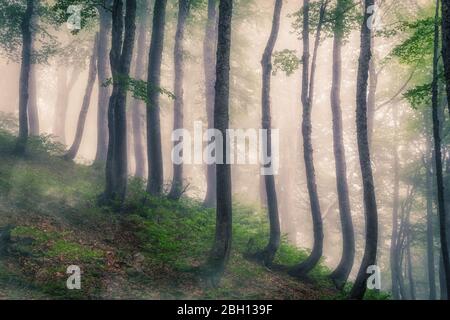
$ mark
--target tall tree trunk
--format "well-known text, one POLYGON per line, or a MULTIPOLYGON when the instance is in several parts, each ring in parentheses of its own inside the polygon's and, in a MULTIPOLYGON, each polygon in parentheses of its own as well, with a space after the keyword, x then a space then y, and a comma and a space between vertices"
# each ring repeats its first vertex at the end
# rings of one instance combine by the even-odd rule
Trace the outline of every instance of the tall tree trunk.
POLYGON ((97 74, 97 70, 98 42, 99 35, 98 32, 95 36, 92 55, 90 60, 87 83, 85 93, 80 111, 75 135, 74 140, 70 148, 64 157, 67 160, 73 160, 76 156, 80 147, 84 131, 85 124, 90 104, 93 88, 95 83, 95 79, 97 74))
POLYGON ((32 64, 30 68, 29 85, 29 93, 28 110, 29 132, 30 136, 39 136, 40 129, 39 128, 39 116, 37 102, 37 64, 32 64))
MULTIPOLYGON (((217 25, 216 0, 208 0, 208 17, 205 30, 205 36, 203 44, 203 57, 205 84, 205 102, 208 125, 208 129, 214 129, 214 97, 215 93, 214 86, 216 78, 215 69, 216 60, 215 53, 217 42, 217 25)), ((206 168, 206 176, 207 188, 204 205, 211 208, 216 206, 216 177, 215 164, 209 164, 206 168)))
POLYGON ((367 280, 369 276, 367 272, 368 267, 376 264, 378 236, 378 217, 373 175, 372 170, 369 144, 368 137, 367 112, 367 92, 369 65, 371 58, 371 37, 372 31, 367 23, 370 17, 369 8, 374 5, 374 0, 364 0, 364 20, 361 29, 361 47, 358 70, 356 103, 357 107, 356 116, 357 134, 358 148, 361 171, 364 193, 364 197, 366 229, 366 244, 362 261, 360 268, 350 294, 350 298, 355 299, 363 299, 367 286, 367 280))
POLYGON ((450 114, 450 0, 442 0, 442 54, 444 66, 446 83, 447 100, 448 102, 447 106, 450 114))
POLYGON ((428 136, 429 128, 429 119, 430 118, 426 117, 427 145, 426 143, 426 183, 427 193, 426 204, 427 212, 426 216, 427 224, 427 268, 429 287, 429 300, 436 300, 436 287, 434 253, 434 244, 433 201, 433 181, 432 183, 433 175, 433 167, 431 153, 432 153, 431 148, 432 138, 428 136))
POLYGON ((291 270, 292 274, 300 277, 305 275, 315 267, 321 258, 323 249, 323 226, 319 198, 317 190, 313 155, 312 134, 312 124, 311 117, 314 94, 315 74, 318 49, 320 43, 321 31, 327 5, 328 1, 323 0, 321 4, 319 22, 317 27, 311 65, 311 74, 309 74, 310 56, 309 34, 310 30, 309 21, 309 12, 310 0, 305 0, 303 5, 304 10, 303 21, 303 56, 302 91, 303 119, 302 123, 303 149, 308 192, 310 201, 311 212, 313 223, 314 242, 312 251, 309 257, 291 270))
POLYGON ((331 277, 338 290, 344 287, 352 268, 355 254, 355 245, 354 232, 352 220, 348 187, 347 176, 346 158, 343 135, 343 127, 340 92, 341 94, 342 72, 342 45, 343 39, 345 11, 347 6, 347 1, 343 0, 338 0, 336 7, 336 16, 333 47, 333 73, 331 95, 331 106, 333 121, 333 141, 335 162, 337 191, 338 197, 343 243, 343 249, 341 259, 339 264, 332 274, 331 277))
MULTIPOLYGON (((144 178, 146 171, 146 154, 143 142, 143 112, 145 109, 145 105, 140 99, 134 99, 131 105, 132 119, 132 128, 134 149, 135 163, 136 164, 135 173, 136 177, 144 178)), ((136 79, 144 79, 145 75, 145 70, 147 70, 147 64, 145 60, 146 50, 148 42, 147 41, 147 27, 149 26, 147 16, 146 16, 141 19, 139 26, 137 46, 136 63, 135 61, 134 75, 136 79)), ((148 11, 149 1, 145 1, 144 11, 148 11)))
POLYGON ((154 9, 152 31, 151 42, 149 54, 148 75, 148 80, 147 127, 147 140, 148 162, 148 180, 147 191, 152 195, 161 195, 163 191, 163 182, 164 178, 163 171, 163 165, 161 139, 160 110, 160 94, 159 90, 161 81, 161 68, 164 37, 165 19, 167 0, 155 0, 154 9))
MULTIPOLYGON (((214 244, 207 263, 211 273, 211 280, 213 284, 218 285, 230 256, 232 233, 232 197, 231 174, 231 167, 225 160, 229 153, 228 141, 224 141, 221 152, 223 161, 216 164, 216 192, 217 196, 216 215, 216 228, 214 244)), ((219 15, 218 38, 214 112, 214 128, 220 131, 223 137, 227 136, 226 132, 229 127, 229 98, 230 64, 231 30, 231 25, 233 6, 233 0, 220 0, 219 9, 219 15)))
MULTIPOLYGON (((262 69, 262 129, 267 131, 267 140, 263 145, 263 154, 270 159, 272 158, 271 137, 271 102, 270 97, 272 69, 272 56, 275 44, 278 36, 280 24, 280 18, 283 2, 282 0, 276 0, 274 10, 272 26, 271 32, 261 61, 262 69)), ((263 260, 266 265, 271 265, 280 244, 280 239, 281 235, 278 208, 278 204, 275 181, 273 172, 264 172, 267 205, 270 224, 270 233, 269 242, 263 252, 263 260)), ((271 163, 268 163, 263 170, 270 170, 271 163)))
MULTIPOLYGON (((186 21, 189 14, 191 0, 179 0, 179 6, 177 28, 175 37, 174 56, 174 92, 175 96, 174 105, 174 123, 173 127, 174 131, 183 128, 184 114, 184 93, 183 89, 184 73, 184 38, 186 21)), ((169 199, 177 200, 181 197, 183 190, 183 163, 179 164, 173 163, 173 177, 171 189, 169 195, 169 199)), ((180 143, 183 143, 183 141, 174 141, 174 147, 180 143)), ((183 151, 181 151, 179 156, 183 157, 183 151)))
POLYGON ((407 242, 406 253, 407 257, 408 277, 410 296, 411 301, 412 300, 416 300, 416 296, 415 285, 412 268, 412 267, 411 244, 412 240, 410 225, 409 219, 408 218, 407 242))
POLYGON ((394 300, 398 300, 400 297, 398 277, 400 271, 399 268, 399 257, 397 251, 398 245, 397 241, 398 237, 398 221, 399 199, 399 186, 400 182, 399 175, 399 158, 397 142, 398 134, 398 110, 395 106, 393 109, 394 135, 393 158, 394 156, 393 171, 394 187, 393 194, 392 217, 392 231, 391 236, 390 259, 391 276, 392 292, 394 300))
POLYGON ((447 238, 446 217, 445 199, 442 163, 441 138, 440 133, 438 91, 438 71, 439 49, 439 0, 436 0, 436 6, 435 29, 433 68, 432 100, 433 120, 434 150, 435 163, 437 187, 438 208, 440 227, 439 226, 440 234, 441 248, 447 293, 447 297, 449 297, 450 283, 450 264, 447 238))
POLYGON ((108 155, 106 165, 106 184, 104 196, 105 203, 117 203, 122 204, 125 197, 128 177, 127 156, 127 138, 126 103, 127 91, 126 84, 129 74, 134 44, 135 30, 136 6, 136 0, 126 0, 126 10, 125 19, 123 19, 123 0, 114 0, 112 15, 112 42, 110 54, 110 61, 113 78, 113 91, 110 99, 108 111, 108 126, 109 132, 108 155))
MULTIPOLYGON (((371 147, 373 142, 375 115, 376 93, 378 85, 378 74, 376 68, 375 59, 372 57, 369 64, 369 83, 367 105, 367 119, 368 133, 369 147, 371 147)), ((372 36, 371 41, 371 46, 373 49, 375 40, 374 36, 372 36)))
POLYGON ((111 31, 111 12, 101 6, 99 8, 100 20, 98 44, 98 54, 97 61, 99 92, 98 92, 97 127, 97 147, 95 159, 95 163, 105 163, 107 158, 108 142, 108 121, 107 117, 108 109, 108 102, 111 92, 110 87, 102 85, 107 79, 111 77, 109 67, 108 46, 109 48, 108 41, 111 31))
POLYGON ((21 24, 22 42, 21 65, 19 88, 19 133, 15 148, 15 152, 21 156, 25 153, 28 136, 28 113, 27 109, 29 96, 29 78, 31 66, 32 33, 31 28, 31 23, 34 10, 34 0, 27 0, 27 5, 25 13, 23 15, 21 24))

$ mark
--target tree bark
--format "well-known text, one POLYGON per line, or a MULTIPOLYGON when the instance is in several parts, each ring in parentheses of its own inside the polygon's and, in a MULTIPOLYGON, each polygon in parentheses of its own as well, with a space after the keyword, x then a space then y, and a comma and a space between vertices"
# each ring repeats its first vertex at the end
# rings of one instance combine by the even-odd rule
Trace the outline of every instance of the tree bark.
POLYGON ((416 294, 415 285, 412 268, 411 244, 412 240, 411 237, 411 232, 409 219, 408 218, 407 242, 406 255, 407 253, 408 278, 410 295, 410 299, 412 300, 416 300, 416 294))
POLYGON ((442 54, 444 66, 444 73, 446 82, 447 102, 447 106, 450 114, 450 0, 442 0, 442 54))
POLYGON ((64 157, 67 160, 73 160, 76 156, 80 147, 84 131, 86 119, 90 104, 93 88, 95 83, 95 79, 97 74, 97 70, 98 42, 99 35, 98 32, 95 36, 92 57, 91 55, 90 61, 88 75, 87 83, 85 93, 80 111, 75 135, 74 140, 70 148, 64 157))
POLYGON ((34 10, 34 0, 27 0, 26 12, 23 15, 21 24, 22 42, 21 65, 19 88, 19 133, 15 148, 15 152, 22 156, 25 152, 29 133, 28 126, 28 111, 27 109, 29 97, 29 78, 31 66, 32 35, 31 27, 31 23, 34 10))
MULTIPOLYGON (((184 92, 183 88, 184 74, 184 42, 185 26, 189 13, 191 0, 179 0, 179 6, 177 28, 175 37, 174 56, 174 92, 175 96, 174 105, 174 121, 173 130, 183 129, 184 113, 184 92)), ((173 200, 178 200, 181 196, 183 192, 183 164, 177 164, 173 163, 173 177, 171 189, 168 196, 173 200)), ((173 143, 175 146, 182 142, 177 141, 173 143)), ((183 150, 179 154, 182 157, 183 150)))
POLYGON ((104 196, 104 200, 109 204, 114 203, 121 206, 125 197, 128 177, 127 154, 127 137, 126 104, 127 92, 125 80, 128 79, 134 44, 135 30, 136 6, 136 0, 126 0, 126 10, 125 19, 123 19, 123 0, 114 0, 112 15, 112 42, 110 54, 110 61, 113 78, 113 91, 109 102, 108 115, 108 123, 109 135, 108 152, 106 166, 106 184, 104 196))
MULTIPOLYGON (((275 44, 278 36, 280 25, 280 18, 283 2, 282 0, 276 0, 274 10, 272 26, 271 32, 261 61, 262 69, 262 129, 267 131, 267 141, 263 145, 263 154, 272 159, 271 136, 271 102, 270 98, 272 69, 272 56, 275 44)), ((265 182, 265 187, 268 213, 270 225, 270 233, 269 242, 262 254, 263 261, 266 265, 270 266, 279 247, 281 234, 278 208, 278 204, 275 180, 273 173, 266 172, 264 176, 265 182)), ((270 163, 265 166, 266 169, 270 168, 270 163)), ((268 162, 265 159, 264 163, 268 162)))
POLYGON ((321 34, 322 26, 328 1, 323 0, 321 4, 319 22, 317 27, 311 65, 311 74, 309 74, 310 55, 309 34, 310 30, 309 21, 309 12, 310 0, 305 0, 303 6, 304 10, 303 21, 303 55, 302 92, 301 97, 303 108, 302 135, 303 137, 303 148, 307 185, 310 202, 311 212, 313 223, 314 242, 312 251, 308 258, 296 266, 291 270, 291 274, 300 277, 304 276, 316 266, 322 256, 323 246, 323 226, 319 198, 317 190, 313 155, 312 134, 312 124, 311 117, 314 94, 315 74, 317 57, 321 34))
POLYGON ((371 58, 371 37, 372 31, 368 25, 368 21, 371 14, 368 12, 370 7, 374 5, 374 0, 364 0, 364 20, 361 29, 361 45, 358 69, 356 103, 357 107, 356 114, 357 136, 359 159, 364 193, 363 198, 364 200, 366 228, 366 244, 361 265, 350 294, 350 299, 363 299, 367 286, 367 280, 369 276, 367 272, 368 267, 376 264, 378 236, 378 218, 376 198, 374 185, 368 136, 367 111, 367 93, 369 66, 371 58))
POLYGON ((343 249, 341 259, 339 264, 332 274, 331 278, 338 289, 343 289, 353 266, 355 251, 355 244, 353 224, 352 220, 348 187, 347 176, 346 157, 343 136, 343 127, 340 92, 341 94, 342 72, 342 51, 343 33, 346 4, 346 0, 338 0, 336 7, 336 16, 333 47, 333 73, 331 94, 330 98, 333 121, 333 142, 335 162, 337 191, 339 203, 339 208, 343 241, 343 249))
MULTIPOLYGON (((143 142, 143 110, 145 109, 145 105, 140 99, 134 99, 131 106, 132 118, 132 127, 135 161, 136 165, 135 172, 135 176, 142 178, 144 178, 146 173, 146 149, 143 142)), ((145 75, 145 70, 147 70, 147 65, 145 61, 146 48, 148 44, 147 36, 147 27, 149 26, 147 16, 143 16, 139 25, 136 60, 135 64, 134 75, 136 79, 144 79, 145 75)), ((147 11, 149 3, 146 0, 144 10, 147 11)))
MULTIPOLYGON (((214 244, 208 260, 208 266, 211 272, 210 279, 214 285, 218 285, 230 256, 232 233, 232 200, 231 169, 230 165, 226 163, 225 159, 229 153, 228 138, 221 149, 223 161, 216 164, 216 192, 217 196, 216 217, 216 228, 214 244)), ((230 65, 231 29, 231 25, 233 6, 233 0, 220 0, 219 9, 218 43, 217 50, 216 80, 215 89, 214 118, 214 127, 221 132, 223 137, 227 137, 227 130, 229 127, 229 99, 230 65)))
MULTIPOLYGON (((214 129, 214 97, 215 93, 214 88, 214 84, 216 79, 215 68, 216 61, 215 52, 217 44, 217 25, 216 0, 208 0, 208 17, 205 30, 205 36, 203 44, 203 57, 205 84, 205 98, 206 110, 208 125, 208 129, 214 129)), ((206 165, 206 176, 207 188, 204 205, 211 208, 216 206, 216 177, 215 164, 206 165)))
POLYGON ((108 109, 108 101, 111 91, 109 87, 102 85, 107 79, 111 77, 109 68, 108 45, 108 41, 111 31, 111 12, 101 6, 97 9, 99 10, 100 20, 98 44, 98 50, 97 65, 99 90, 98 94, 97 125, 97 147, 95 159, 95 163, 104 164, 107 158, 108 142, 108 121, 107 117, 108 109))
POLYGON ((163 189, 163 165, 161 139, 160 110, 160 94, 159 90, 161 81, 161 68, 164 37, 165 19, 167 0, 156 0, 154 5, 153 24, 152 29, 151 44, 149 53, 148 74, 148 85, 147 92, 148 96, 147 111, 147 138, 148 166, 149 170, 148 175, 148 179, 147 192, 154 196, 162 195, 163 189))
POLYGON ((37 64, 32 64, 30 68, 29 85, 29 93, 28 110, 29 132, 30 136, 39 136, 40 131, 39 124, 39 115, 37 103, 37 64))
POLYGON ((446 217, 445 198, 442 163, 442 156, 440 130, 438 98, 438 71, 439 49, 439 0, 436 0, 436 6, 435 29, 433 68, 432 100, 433 122, 434 148, 434 153, 436 174, 437 188, 438 207, 440 227, 439 226, 440 234, 441 247, 447 295, 449 298, 450 282, 450 264, 447 238, 446 217))
POLYGON ((434 250, 434 244, 433 201, 433 170, 432 157, 429 156, 432 154, 431 148, 432 138, 428 136, 429 128, 429 119, 430 118, 426 117, 427 144, 426 145, 426 157, 429 157, 426 161, 426 190, 427 194, 426 203, 427 213, 426 217, 427 223, 427 270, 429 286, 429 300, 436 300, 436 278, 435 273, 434 250))

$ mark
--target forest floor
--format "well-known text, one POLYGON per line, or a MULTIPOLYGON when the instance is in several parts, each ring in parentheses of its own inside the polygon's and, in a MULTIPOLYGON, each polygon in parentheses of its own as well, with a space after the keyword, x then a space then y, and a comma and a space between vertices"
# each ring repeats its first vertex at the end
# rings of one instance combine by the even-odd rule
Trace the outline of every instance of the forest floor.
MULTIPOLYGON (((313 270, 308 281, 299 281, 284 273, 275 272, 243 257, 244 252, 262 248, 267 240, 267 226, 265 214, 260 210, 238 204, 234 205, 233 238, 233 248, 232 255, 221 285, 217 288, 208 287, 193 269, 203 264, 213 240, 215 215, 213 210, 203 208, 199 202, 186 198, 176 202, 162 198, 143 201, 143 182, 137 179, 131 179, 124 213, 118 214, 108 208, 97 206, 97 197, 102 192, 103 170, 94 166, 84 166, 65 161, 60 157, 61 149, 44 137, 32 139, 25 159, 11 156, 15 138, 4 130, 0 130, 0 299, 340 299, 343 295, 335 290, 328 279, 329 270, 321 264, 313 270), (81 290, 70 290, 66 289, 67 269, 72 264, 81 268, 81 290)), ((292 265, 307 257, 307 253, 294 247, 283 241, 275 262, 286 265, 292 265)))

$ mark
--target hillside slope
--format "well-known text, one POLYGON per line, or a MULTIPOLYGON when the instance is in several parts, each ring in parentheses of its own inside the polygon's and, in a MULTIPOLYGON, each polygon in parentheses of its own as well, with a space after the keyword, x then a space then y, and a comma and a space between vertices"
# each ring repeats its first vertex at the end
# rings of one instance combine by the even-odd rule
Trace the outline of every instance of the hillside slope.
MULTIPOLYGON (((121 214, 114 213, 108 208, 98 208, 96 199, 102 190, 102 169, 78 165, 62 160, 59 156, 61 149, 44 137, 32 139, 26 158, 17 158, 11 155, 14 139, 12 135, 3 130, 0 134, 0 299, 47 299, 70 298, 93 299, 324 299, 335 299, 340 297, 327 279, 328 269, 321 265, 314 270, 308 283, 302 282, 283 273, 275 272, 243 258, 243 253, 262 247, 267 239, 267 224, 264 212, 238 204, 234 205, 233 254, 220 288, 209 288, 195 270, 203 263, 213 240, 215 212, 204 208, 197 201, 187 198, 175 203, 163 198, 143 200, 145 195, 142 180, 131 179, 125 212, 121 214), (82 272, 82 290, 67 290, 66 285, 67 276, 66 270, 69 265, 79 265, 82 272)), ((294 264, 306 257, 306 253, 283 242, 275 261, 285 265, 294 264)))

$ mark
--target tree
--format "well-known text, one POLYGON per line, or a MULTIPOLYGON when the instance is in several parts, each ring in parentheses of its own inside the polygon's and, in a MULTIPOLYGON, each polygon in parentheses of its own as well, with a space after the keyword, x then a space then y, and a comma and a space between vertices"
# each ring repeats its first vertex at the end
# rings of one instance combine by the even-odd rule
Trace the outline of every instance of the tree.
POLYGON ((433 166, 432 162, 433 160, 431 156, 432 152, 431 150, 432 138, 429 133, 429 119, 430 118, 426 117, 426 132, 427 130, 426 139, 426 155, 425 159, 426 163, 426 207, 427 215, 426 213, 427 228, 426 232, 427 236, 427 268, 429 287, 429 300, 436 300, 436 283, 434 255, 434 234, 433 211, 433 199, 434 195, 433 190, 433 166))
POLYGON ((97 33, 94 39, 93 49, 89 65, 88 78, 86 86, 85 94, 83 100, 78 120, 77 127, 73 143, 64 157, 68 160, 73 160, 76 156, 80 147, 83 135, 86 119, 90 104, 93 88, 95 83, 95 79, 97 74, 97 67, 98 45, 99 34, 97 33))
POLYGON ((340 95, 342 80, 342 50, 345 22, 345 12, 349 6, 353 5, 353 1, 342 0, 338 0, 336 6, 335 12, 333 48, 333 73, 331 93, 331 106, 333 121, 333 140, 336 174, 336 180, 343 241, 343 247, 342 256, 339 264, 332 274, 331 277, 337 288, 343 289, 353 266, 355 251, 355 244, 353 224, 351 214, 347 177, 346 158, 343 137, 343 125, 340 95))
POLYGON ((369 65, 371 57, 371 26, 369 20, 372 14, 369 9, 373 8, 374 0, 364 0, 364 18, 361 29, 361 45, 357 77, 356 114, 357 137, 359 158, 363 187, 364 209, 366 225, 366 232, 365 239, 366 243, 362 262, 350 294, 350 298, 355 299, 363 299, 366 289, 366 283, 369 275, 367 272, 368 267, 376 263, 378 237, 378 216, 376 199, 369 146, 368 136, 367 113, 367 90, 369 65))
POLYGON ((450 297, 450 263, 448 247, 448 243, 446 223, 447 223, 446 214, 444 191, 441 143, 439 117, 438 86, 438 72, 439 50, 439 0, 436 0, 436 10, 434 36, 434 46, 433 69, 432 96, 433 131, 434 141, 434 153, 436 176, 439 219, 440 227, 439 225, 441 247, 446 287, 447 289, 447 297, 450 297))
POLYGON ((444 65, 444 73, 446 81, 446 87, 448 106, 449 114, 450 112, 450 0, 442 0, 442 54, 444 65))
POLYGON ((313 222, 314 243, 312 251, 307 259, 293 268, 290 272, 297 276, 304 276, 316 266, 322 256, 323 246, 323 226, 319 199, 317 189, 313 156, 311 112, 313 103, 316 65, 318 49, 320 42, 322 28, 325 16, 326 8, 328 4, 328 0, 322 0, 320 7, 319 20, 317 27, 311 64, 311 74, 309 74, 310 58, 309 31, 310 33, 310 15, 309 17, 310 4, 310 0, 305 0, 303 7, 303 52, 302 63, 303 63, 301 100, 303 107, 302 136, 303 136, 303 153, 306 173, 307 185, 313 222))
MULTIPOLYGON (((270 95, 271 87, 272 65, 272 56, 275 44, 279 33, 281 9, 283 4, 283 0, 277 0, 275 3, 272 26, 271 32, 261 61, 262 69, 262 129, 267 131, 267 140, 263 145, 263 154, 269 158, 272 158, 271 137, 271 106, 270 95)), ((271 265, 280 244, 280 225, 278 209, 278 204, 275 181, 273 172, 265 172, 264 180, 265 184, 267 205, 270 224, 270 233, 269 242, 262 254, 263 261, 267 265, 271 265)), ((264 168, 269 170, 271 164, 269 162, 264 168)), ((264 163, 268 162, 265 159, 264 163)))
MULTIPOLYGON (((141 110, 144 109, 144 103, 139 99, 134 99, 131 106, 132 118, 132 126, 134 150, 135 161, 136 165, 135 174, 137 177, 144 178, 146 169, 145 148, 143 142, 143 130, 142 121, 143 115, 141 110)), ((148 17, 149 1, 145 0, 143 6, 142 13, 139 17, 140 19, 137 43, 137 51, 134 68, 134 75, 136 79, 144 79, 147 65, 145 60, 146 50, 148 43, 147 37, 148 17)))
POLYGON ((108 127, 109 135, 108 150, 106 166, 106 183, 104 195, 102 200, 108 203, 117 202, 122 205, 126 192, 128 175, 127 160, 127 145, 126 112, 127 84, 134 44, 135 30, 136 4, 136 0, 126 0, 126 6, 125 17, 123 20, 123 0, 114 0, 112 14, 112 38, 110 56, 110 61, 113 80, 113 89, 108 108, 108 127))
POLYGON ((97 148, 95 158, 95 163, 103 163, 107 160, 108 138, 108 125, 107 121, 108 105, 108 101, 110 94, 110 87, 101 85, 110 77, 110 69, 108 65, 110 64, 108 54, 108 41, 111 31, 111 21, 110 0, 105 3, 108 7, 101 6, 97 6, 99 14, 99 33, 98 46, 97 67, 98 81, 99 85, 97 117, 97 148))
MULTIPOLYGON (((215 70, 216 59, 215 56, 215 52, 217 40, 217 25, 216 0, 208 0, 208 15, 205 30, 205 35, 203 43, 203 59, 205 83, 205 102, 208 125, 208 129, 214 129, 214 84, 216 79, 215 70)), ((208 164, 206 170, 206 175, 207 189, 205 197, 204 204, 207 207, 215 207, 216 203, 216 179, 215 164, 208 164)))
POLYGON ((28 110, 27 110, 29 95, 29 80, 31 65, 32 36, 31 23, 35 8, 35 4, 33 0, 27 0, 26 10, 23 14, 21 22, 22 42, 21 67, 19 89, 19 134, 15 149, 16 153, 22 155, 25 151, 28 138, 28 110))
POLYGON ((151 42, 149 54, 147 92, 148 96, 147 107, 147 141, 148 163, 148 179, 147 192, 152 195, 160 195, 163 191, 163 165, 161 139, 160 110, 160 91, 156 89, 160 87, 161 77, 161 68, 164 37, 165 19, 167 0, 155 0, 153 18, 151 42))
MULTIPOLYGON (((184 94, 183 90, 184 70, 184 38, 186 21, 188 17, 191 4, 191 0, 179 0, 179 4, 177 28, 175 37, 174 56, 174 93, 175 97, 174 104, 174 122, 173 127, 174 131, 183 128, 184 94)), ((178 200, 181 196, 183 192, 183 163, 179 164, 173 163, 173 177, 171 189, 169 195, 169 199, 178 200)), ((174 146, 178 145, 181 142, 175 141, 174 146)), ((180 152, 180 157, 184 156, 182 149, 180 152)))
MULTIPOLYGON (((216 192, 217 196, 216 215, 216 227, 214 244, 208 260, 208 268, 211 273, 211 280, 214 284, 218 285, 230 256, 232 235, 232 202, 231 179, 231 167, 225 161, 216 164, 216 192)), ((223 137, 227 136, 227 130, 229 126, 229 95, 230 61, 231 33, 231 22, 233 10, 233 0, 220 0, 219 9, 218 41, 217 50, 216 80, 215 89, 214 116, 214 128, 220 131, 223 137)), ((222 154, 223 160, 228 154, 229 150, 227 143, 223 143, 222 150, 217 151, 222 154)))

